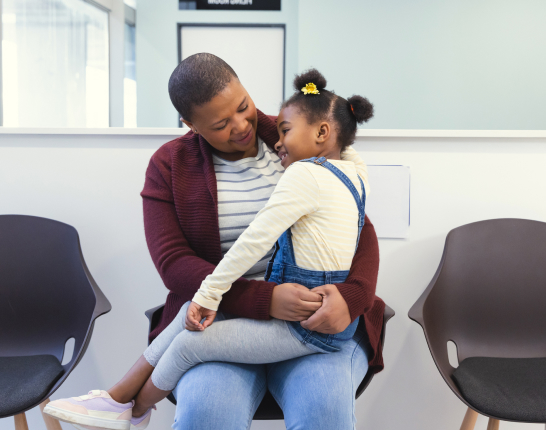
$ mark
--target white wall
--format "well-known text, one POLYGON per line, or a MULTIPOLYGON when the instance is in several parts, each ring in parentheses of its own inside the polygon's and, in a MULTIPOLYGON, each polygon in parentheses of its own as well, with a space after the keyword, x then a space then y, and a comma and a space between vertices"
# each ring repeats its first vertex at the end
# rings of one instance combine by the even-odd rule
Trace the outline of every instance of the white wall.
MULTIPOLYGON (((381 261, 378 293, 398 314, 389 324, 385 352, 386 370, 377 376, 356 405, 357 429, 391 430, 397 428, 415 430, 459 429, 465 409, 444 383, 433 363, 420 328, 407 318, 407 312, 431 279, 439 262, 446 234, 452 227, 487 218, 518 217, 546 221, 546 134, 533 138, 358 137, 356 147, 369 164, 403 164, 411 167, 411 224, 409 238, 405 240, 380 240, 381 261)), ((176 129, 142 135, 76 135, 4 134, 0 128, 0 214, 15 213, 49 217, 71 224, 79 231, 84 255, 91 272, 113 305, 112 312, 98 319, 90 346, 83 360, 53 398, 80 395, 93 388, 109 388, 136 359, 146 346, 147 321, 143 314, 144 310, 163 302, 167 294, 149 256, 144 239, 140 193, 149 157, 162 143, 168 141, 176 129)), ((153 418, 152 429, 168 429, 172 422, 175 408, 164 400, 153 418)), ((252 430, 279 430, 284 428, 282 422, 254 422, 252 430)), ((30 429, 46 429, 36 409, 28 413, 30 429)), ((542 429, 544 426, 502 423, 502 430, 542 429)), ((1 419, 0 430, 13 429, 13 419, 1 419)), ((477 428, 486 428, 481 418, 477 428)))

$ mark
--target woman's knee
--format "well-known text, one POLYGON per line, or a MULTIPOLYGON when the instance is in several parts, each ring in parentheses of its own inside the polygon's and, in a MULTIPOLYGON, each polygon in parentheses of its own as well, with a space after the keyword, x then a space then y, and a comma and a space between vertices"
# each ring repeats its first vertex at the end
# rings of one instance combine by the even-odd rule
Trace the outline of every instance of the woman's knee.
POLYGON ((344 430, 353 430, 355 422, 354 413, 354 402, 351 393, 346 392, 342 393, 335 393, 325 396, 312 396, 302 400, 298 405, 285 405, 284 409, 285 421, 287 430, 325 430, 329 429, 344 430))
POLYGON ((249 428, 254 412, 266 391, 266 375, 265 366, 213 362, 198 365, 186 373, 177 386, 174 391, 178 403, 173 428, 177 430, 184 430, 188 429, 197 430, 237 430, 249 428))

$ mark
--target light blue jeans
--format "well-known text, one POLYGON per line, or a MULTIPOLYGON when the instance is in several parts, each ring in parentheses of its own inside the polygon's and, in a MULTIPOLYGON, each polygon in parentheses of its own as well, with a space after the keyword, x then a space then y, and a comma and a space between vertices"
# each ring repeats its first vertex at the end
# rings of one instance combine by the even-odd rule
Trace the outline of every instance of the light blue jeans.
POLYGON ((206 362, 217 361, 235 363, 260 364, 279 362, 323 351, 313 345, 297 339, 290 329, 286 321, 275 319, 264 321, 242 318, 237 318, 218 312, 213 324, 202 332, 185 330, 185 322, 187 310, 191 302, 187 302, 169 325, 151 344, 144 352, 144 357, 155 368, 151 376, 153 384, 158 388, 165 391, 173 391, 183 374, 196 365, 206 362))
POLYGON ((355 405, 355 394, 368 369, 368 359, 370 348, 363 326, 359 325, 352 339, 343 344, 340 351, 327 354, 313 354, 277 363, 262 365, 210 362, 197 365, 184 374, 173 392, 178 402, 173 430, 242 430, 250 428, 253 416, 268 388, 284 411, 286 429, 291 430, 354 430, 356 421, 354 413, 355 405))

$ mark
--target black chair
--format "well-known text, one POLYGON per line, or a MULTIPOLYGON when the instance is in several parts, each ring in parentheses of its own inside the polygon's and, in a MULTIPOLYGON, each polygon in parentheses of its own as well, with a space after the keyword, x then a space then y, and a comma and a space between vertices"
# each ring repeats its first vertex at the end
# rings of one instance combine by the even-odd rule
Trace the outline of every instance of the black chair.
MULTIPOLYGON (((253 418, 255 420, 282 420, 284 417, 282 410, 269 391, 267 391, 261 403, 257 409, 253 418)), ((145 314, 149 320, 149 332, 151 332, 157 325, 161 317, 165 305, 161 305, 154 308, 147 310, 145 314)), ((387 323, 395 314, 394 310, 385 304, 383 324, 381 335, 381 344, 383 349, 387 323)), ((358 388, 356 394, 357 399, 364 391, 370 383, 375 373, 368 371, 358 388)), ((172 394, 167 397, 172 403, 176 405, 176 400, 172 394)))
MULTIPOLYGON (((42 410, 49 401, 49 397, 56 391, 83 357, 91 338, 95 319, 111 310, 111 305, 93 279, 85 263, 81 250, 77 231, 71 226, 50 219, 17 215, 0 215, 0 418, 15 416, 16 430, 27 429, 25 412, 40 404, 42 410), (69 362, 62 365, 65 344, 70 338, 74 339, 74 351, 69 362)), ((48 430, 61 429, 58 421, 44 415, 48 430)))
POLYGON ((546 424, 546 223, 519 219, 495 219, 464 225, 449 232, 440 264, 429 286, 409 311, 409 317, 421 325, 434 361, 446 383, 460 400, 469 407, 460 430, 473 430, 479 412, 489 417, 488 429, 499 429, 499 420, 546 424), (456 346, 459 364, 456 369, 449 362, 447 343, 451 340, 456 346))

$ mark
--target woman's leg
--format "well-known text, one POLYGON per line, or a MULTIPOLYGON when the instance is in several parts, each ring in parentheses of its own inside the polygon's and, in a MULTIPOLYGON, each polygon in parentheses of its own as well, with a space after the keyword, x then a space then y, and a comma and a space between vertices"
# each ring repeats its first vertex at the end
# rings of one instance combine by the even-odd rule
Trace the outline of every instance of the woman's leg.
POLYGON ((354 406, 356 390, 367 372, 368 366, 367 353, 369 346, 366 335, 359 328, 351 341, 345 342, 340 351, 328 354, 316 354, 279 363, 268 365, 268 387, 283 410, 287 430, 353 430, 355 426, 354 406))
POLYGON ((173 430, 244 430, 250 428, 253 416, 266 391, 266 374, 265 365, 236 364, 232 363, 210 362, 196 366, 185 373, 173 392, 177 400, 175 419, 173 430))
POLYGON ((164 398, 173 390, 181 376, 188 370, 199 363, 217 361, 234 363, 255 364, 272 363, 316 353, 304 345, 292 335, 286 322, 274 319, 267 321, 260 321, 240 318, 214 323, 202 332, 184 331, 177 335, 159 361, 151 377, 138 394, 133 412, 135 416, 145 411, 155 403, 164 398))

